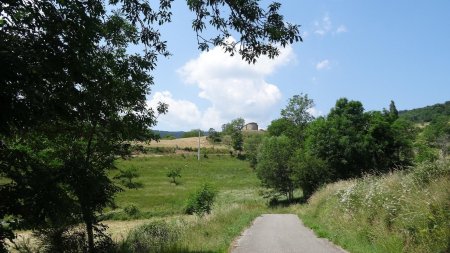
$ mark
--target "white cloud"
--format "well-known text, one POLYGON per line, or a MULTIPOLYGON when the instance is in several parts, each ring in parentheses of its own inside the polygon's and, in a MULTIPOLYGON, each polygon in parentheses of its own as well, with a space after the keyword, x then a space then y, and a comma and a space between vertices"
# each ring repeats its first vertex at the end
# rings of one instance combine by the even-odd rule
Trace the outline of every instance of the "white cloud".
MULTIPOLYGON (((169 109, 167 114, 159 116, 158 121, 161 124, 166 125, 170 128, 176 130, 187 130, 197 128, 199 128, 199 123, 203 115, 195 104, 189 101, 185 100, 178 100, 174 99, 169 91, 164 91, 162 92, 155 92, 153 95, 151 100, 147 101, 147 105, 152 108, 157 108, 158 102, 162 102, 169 105, 169 109)), ((165 128, 160 130, 166 130, 165 128)))
POLYGON ((317 117, 321 116, 323 115, 322 111, 318 110, 314 107, 311 108, 307 110, 312 116, 317 117))
POLYGON ((325 36, 327 34, 331 32, 333 34, 338 34, 347 32, 348 30, 346 26, 342 24, 334 30, 332 22, 330 17, 328 13, 326 13, 323 18, 319 21, 315 21, 314 24, 314 33, 321 36, 325 36))
POLYGON ((346 26, 344 25, 340 25, 336 30, 336 32, 337 34, 342 33, 344 33, 348 31, 346 26))
POLYGON ((196 58, 191 60, 178 70, 180 77, 187 83, 197 86, 200 90, 198 96, 209 101, 211 105, 201 115, 202 128, 206 129, 211 127, 218 128, 224 123, 238 117, 243 117, 247 122, 254 121, 263 125, 270 120, 270 111, 274 109, 274 105, 281 100, 281 92, 277 86, 266 81, 266 77, 273 73, 278 67, 287 64, 295 59, 292 47, 288 46, 280 49, 280 55, 274 59, 269 59, 266 57, 260 57, 256 64, 249 64, 241 59, 239 55, 231 57, 220 48, 216 47, 208 52, 203 52, 196 58))
POLYGON ((316 64, 316 68, 317 70, 328 69, 330 68, 330 61, 328 59, 324 59, 326 60, 323 60, 319 62, 316 64))
POLYGON ((322 36, 326 35, 332 28, 332 23, 328 13, 326 13, 319 23, 319 21, 315 21, 314 23, 314 27, 315 27, 314 33, 322 36))

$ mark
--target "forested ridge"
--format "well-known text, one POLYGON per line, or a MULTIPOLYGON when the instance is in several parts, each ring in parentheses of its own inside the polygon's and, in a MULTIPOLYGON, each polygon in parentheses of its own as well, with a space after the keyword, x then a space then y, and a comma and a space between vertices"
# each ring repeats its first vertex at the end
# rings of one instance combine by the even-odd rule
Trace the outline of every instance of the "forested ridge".
POLYGON ((439 103, 432 105, 426 106, 421 108, 417 108, 409 110, 403 110, 399 111, 399 116, 408 119, 413 122, 416 123, 421 123, 430 122, 440 116, 445 116, 449 118, 450 118, 450 101, 447 101, 443 103, 439 103))

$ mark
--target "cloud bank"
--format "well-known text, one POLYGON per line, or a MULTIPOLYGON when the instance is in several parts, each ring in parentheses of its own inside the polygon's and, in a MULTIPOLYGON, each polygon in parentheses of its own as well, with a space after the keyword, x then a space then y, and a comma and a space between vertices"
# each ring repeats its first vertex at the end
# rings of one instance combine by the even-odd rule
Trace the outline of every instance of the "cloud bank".
POLYGON ((241 59, 239 55, 230 56, 217 46, 208 52, 201 53, 198 57, 187 62, 177 71, 182 81, 199 89, 198 97, 207 100, 210 105, 205 109, 201 109, 192 102, 186 100, 173 98, 171 92, 156 92, 149 103, 150 107, 156 105, 158 99, 169 104, 169 113, 160 117, 159 121, 174 129, 183 130, 199 127, 203 129, 215 128, 220 129, 221 125, 241 116, 248 122, 253 121, 264 124, 270 120, 269 116, 281 98, 281 92, 277 86, 266 81, 267 77, 273 73, 279 67, 293 61, 295 57, 292 48, 289 46, 281 49, 281 53, 276 59, 270 59, 261 56, 256 64, 249 64, 241 59))

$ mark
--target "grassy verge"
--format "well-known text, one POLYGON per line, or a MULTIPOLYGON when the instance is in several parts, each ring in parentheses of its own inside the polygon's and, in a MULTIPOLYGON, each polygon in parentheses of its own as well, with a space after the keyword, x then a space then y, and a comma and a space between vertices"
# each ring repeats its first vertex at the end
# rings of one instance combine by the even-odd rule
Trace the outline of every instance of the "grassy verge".
MULTIPOLYGON (((186 252, 229 252, 232 242, 248 227, 249 227, 254 219, 264 213, 289 213, 295 210, 291 207, 268 207, 266 200, 262 198, 257 188, 250 190, 228 190, 220 193, 216 204, 211 214, 203 217, 189 215, 170 216, 163 218, 155 218, 148 220, 141 220, 132 224, 139 231, 141 225, 144 227, 156 221, 163 221, 170 225, 175 232, 180 237, 175 244, 169 244, 170 247, 165 249, 156 249, 155 252, 169 252, 173 253, 186 252)), ((133 247, 134 243, 128 241, 126 237, 128 232, 122 233, 123 237, 117 237, 117 231, 112 231, 116 240, 122 248, 119 252, 137 252, 129 249, 133 247)), ((107 221, 107 225, 114 226, 120 230, 129 223, 134 221, 115 221, 122 224, 116 227, 114 221, 107 221)), ((140 240, 145 242, 145 239, 140 240)))
POLYGON ((450 252, 450 161, 438 161, 438 162, 421 164, 407 171, 399 171, 381 176, 368 176, 357 180, 343 181, 328 185, 319 191, 310 198, 308 205, 300 209, 299 213, 305 224, 313 228, 319 236, 326 237, 352 252, 450 252))

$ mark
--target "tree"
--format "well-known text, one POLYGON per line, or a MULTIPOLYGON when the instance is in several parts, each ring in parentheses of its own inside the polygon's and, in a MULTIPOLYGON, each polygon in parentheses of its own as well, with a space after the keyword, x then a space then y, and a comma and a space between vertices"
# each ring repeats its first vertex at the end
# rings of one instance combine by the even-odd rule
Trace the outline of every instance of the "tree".
POLYGON ((300 145, 304 141, 305 135, 305 131, 307 124, 315 118, 311 115, 310 111, 314 104, 313 100, 308 98, 307 94, 301 94, 299 95, 295 95, 289 99, 287 106, 281 110, 281 118, 272 122, 268 129, 270 134, 276 136, 285 135, 291 138, 292 141, 296 142, 300 145))
POLYGON ((398 110, 396 108, 394 101, 391 100, 389 108, 389 113, 390 117, 394 120, 398 119, 398 110))
POLYGON ((311 153, 319 158, 327 161, 329 167, 336 171, 337 178, 346 178, 359 176, 362 171, 368 169, 366 165, 369 158, 366 151, 367 145, 365 141, 364 136, 367 121, 363 113, 364 109, 361 103, 357 101, 352 101, 342 98, 337 101, 335 106, 330 112, 326 118, 320 119, 313 122, 308 129, 308 136, 306 144, 311 153))
POLYGON ((185 213, 190 214, 196 214, 202 216, 206 214, 210 214, 213 205, 217 195, 217 190, 209 184, 205 183, 194 193, 191 194, 188 200, 187 205, 185 209, 185 213))
POLYGON ((407 119, 415 123, 419 123, 424 124, 422 123, 430 122, 438 117, 442 116, 446 116, 449 117, 450 115, 450 101, 446 101, 445 103, 430 105, 432 106, 427 106, 422 108, 418 108, 410 110, 399 111, 399 116, 407 119))
POLYGON ((223 125, 222 128, 222 134, 225 135, 230 135, 231 137, 231 144, 232 148, 240 154, 240 153, 243 149, 243 137, 242 130, 244 126, 245 122, 243 118, 238 118, 233 120, 229 123, 223 125))
POLYGON ((446 116, 440 116, 433 119, 427 127, 423 131, 423 138, 427 144, 431 147, 439 149, 442 157, 446 157, 450 150, 450 117, 446 116))
POLYGON ((285 109, 281 109, 281 116, 286 119, 294 123, 295 125, 304 127, 306 124, 314 119, 310 112, 310 109, 313 108, 314 104, 313 100, 308 98, 307 94, 301 94, 299 95, 295 95, 291 98, 289 100, 288 104, 285 109))
POLYGON ((177 183, 176 178, 179 177, 181 178, 181 169, 180 167, 173 169, 170 169, 166 175, 168 175, 166 176, 172 179, 172 183, 175 183, 173 184, 178 185, 178 181, 177 183))
POLYGON ((265 187, 272 188, 281 193, 286 195, 290 202, 293 198, 293 194, 295 187, 293 170, 288 161, 289 161, 293 153, 293 148, 288 137, 284 136, 278 137, 268 137, 263 140, 258 157, 258 161, 256 169, 257 175, 265 187))
POLYGON ((208 140, 214 144, 220 142, 221 140, 220 134, 213 128, 210 128, 208 132, 208 140))
POLYGON ((201 136, 203 136, 203 133, 204 132, 199 129, 193 129, 187 132, 183 133, 182 138, 198 137, 200 133, 201 136))
POLYGON ((298 30, 299 26, 288 23, 283 20, 283 16, 278 13, 281 4, 275 2, 269 5, 267 10, 260 8, 257 1, 231 1, 227 0, 205 1, 193 0, 188 2, 188 6, 197 16, 192 25, 197 34, 197 38, 199 42, 199 49, 203 50, 207 50, 211 45, 224 47, 226 51, 233 55, 237 51, 247 62, 256 62, 256 58, 261 55, 267 55, 272 58, 278 55, 280 50, 274 45, 278 43, 283 47, 294 42, 302 41, 298 30), (206 27, 206 23, 209 23, 219 31, 218 35, 210 39, 206 39, 200 34, 206 27), (238 41, 228 40, 231 36, 232 31, 237 31, 241 36, 238 41), (228 19, 222 17, 223 13, 230 13, 228 19), (225 10, 220 8, 225 6, 225 10))
POLYGON ((238 157, 240 154, 243 150, 244 138, 242 132, 243 131, 236 131, 231 134, 232 147, 233 149, 238 152, 238 157))
POLYGON ((400 120, 392 121, 390 114, 378 112, 368 112, 364 113, 364 109, 362 105, 359 101, 350 101, 344 98, 338 100, 326 118, 320 118, 309 125, 307 136, 306 147, 309 152, 318 158, 327 162, 328 167, 332 169, 336 179, 344 179, 352 177, 357 177, 364 173, 380 172, 384 172, 396 167, 406 166, 410 164, 412 155, 412 138, 414 137, 412 126, 400 120))
POLYGON ((131 168, 123 169, 119 170, 119 174, 113 178, 115 179, 119 179, 121 180, 123 185, 124 185, 128 188, 137 188, 141 185, 139 183, 133 182, 133 179, 139 177, 139 175, 136 168, 134 167, 129 167, 131 168))
POLYGON ((236 118, 230 122, 222 125, 222 134, 225 135, 231 135, 235 132, 240 131, 242 131, 243 127, 244 127, 245 121, 243 118, 236 118))
POLYGON ((260 134, 255 134, 248 136, 244 142, 244 149, 247 160, 249 160, 250 164, 250 166, 254 169, 256 169, 258 153, 259 153, 259 148, 261 145, 264 135, 260 134))
MULTIPOLYGON (((161 103, 158 108, 147 108, 145 100, 153 80, 150 74, 156 67, 158 57, 171 55, 156 26, 171 21, 171 0, 160 0, 157 8, 144 0, 111 0, 108 5, 103 1, 62 1, 58 0, 38 1, 7 1, 1 3, 2 13, 0 20, 0 118, 0 176, 6 178, 7 183, 0 185, 0 220, 0 247, 4 248, 4 240, 11 237, 11 226, 3 225, 7 217, 21 217, 24 221, 19 225, 43 231, 49 228, 64 227, 83 222, 86 228, 88 251, 95 252, 94 228, 98 222, 96 217, 108 205, 112 204, 114 194, 119 190, 106 174, 113 166, 116 155, 126 156, 131 152, 126 141, 135 139, 146 140, 158 138, 149 130, 156 122, 156 113, 166 113, 168 107, 161 103), (144 45, 145 49, 141 54, 128 54, 127 47, 136 44, 144 45)), ((267 11, 259 7, 258 3, 253 1, 220 1, 188 1, 188 7, 196 16, 193 22, 193 29, 197 32, 200 50, 207 50, 209 45, 221 46, 231 54, 238 52, 247 62, 255 62, 258 56, 265 54, 272 58, 278 54, 277 44, 285 45, 301 40, 297 26, 286 23, 278 12, 280 5, 276 3, 270 5, 267 11), (212 39, 204 39, 201 32, 206 28, 208 23, 220 33, 212 39), (232 30, 241 35, 237 43, 229 40, 232 30), (228 18, 222 17, 225 13, 229 14, 228 18)))
POLYGON ((327 165, 326 161, 323 160, 305 152, 303 149, 298 149, 293 156, 290 161, 291 165, 293 168, 293 176, 295 184, 301 186, 303 193, 303 197, 306 201, 319 187, 331 181, 333 176, 333 172, 327 165))
POLYGON ((296 130, 296 127, 293 122, 285 118, 278 118, 280 119, 273 120, 267 129, 268 133, 272 136, 280 136, 282 135, 291 136, 295 135, 296 130))

